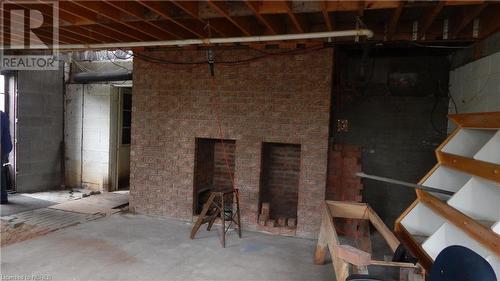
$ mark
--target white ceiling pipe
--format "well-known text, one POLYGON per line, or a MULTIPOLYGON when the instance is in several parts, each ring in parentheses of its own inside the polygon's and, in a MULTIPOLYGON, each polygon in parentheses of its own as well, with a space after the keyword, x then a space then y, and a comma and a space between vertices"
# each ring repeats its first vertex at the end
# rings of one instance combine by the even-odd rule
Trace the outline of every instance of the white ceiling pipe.
MULTIPOLYGON (((177 40, 155 41, 133 42, 111 43, 83 44, 59 45, 58 48, 67 50, 70 49, 100 49, 123 48, 145 47, 162 46, 177 46, 200 45, 205 45, 225 43, 239 43, 262 42, 296 40, 328 38, 342 37, 365 36, 369 38, 373 37, 373 31, 366 29, 356 29, 354 30, 335 31, 325 32, 278 35, 255 36, 241 37, 216 38, 194 39, 177 40)), ((47 46, 33 46, 29 49, 47 49, 47 46)), ((15 46, 9 49, 23 49, 22 46, 15 46)))

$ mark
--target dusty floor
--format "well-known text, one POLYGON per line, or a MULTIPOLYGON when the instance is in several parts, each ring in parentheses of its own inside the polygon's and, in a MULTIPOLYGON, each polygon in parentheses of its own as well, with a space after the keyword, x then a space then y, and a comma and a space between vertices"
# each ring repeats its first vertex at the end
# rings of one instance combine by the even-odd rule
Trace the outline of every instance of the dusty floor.
POLYGON ((221 249, 216 231, 207 232, 201 229, 195 240, 189 240, 190 224, 166 219, 141 215, 123 214, 115 215, 58 231, 36 239, 22 242, 1 248, 1 271, 3 276, 36 275, 49 275, 54 280, 213 280, 332 280, 334 275, 331 263, 320 266, 313 264, 313 251, 315 247, 315 241, 302 239, 275 236, 245 231, 243 239, 238 239, 236 233, 230 232, 226 249, 221 249))
POLYGON ((57 202, 53 201, 44 200, 23 195, 24 194, 9 194, 8 198, 9 202, 8 204, 0 204, 0 216, 9 216, 14 214, 46 207, 57 204, 57 202))

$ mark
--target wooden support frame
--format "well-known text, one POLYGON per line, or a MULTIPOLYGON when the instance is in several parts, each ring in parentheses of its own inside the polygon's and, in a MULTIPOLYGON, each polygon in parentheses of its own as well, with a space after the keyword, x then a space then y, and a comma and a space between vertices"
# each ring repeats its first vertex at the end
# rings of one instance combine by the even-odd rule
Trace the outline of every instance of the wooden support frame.
POLYGON ((334 268, 337 281, 345 281, 352 272, 366 272, 366 266, 370 265, 400 267, 406 273, 410 268, 409 273, 423 281, 424 272, 422 267, 418 264, 380 261, 371 259, 371 254, 350 246, 341 244, 334 225, 334 218, 341 218, 364 219, 369 220, 386 241, 393 252, 399 247, 400 242, 381 220, 371 207, 364 203, 340 201, 325 201, 325 203, 318 241, 314 257, 315 264, 324 264, 326 255, 328 249, 332 258, 332 263, 334 268))

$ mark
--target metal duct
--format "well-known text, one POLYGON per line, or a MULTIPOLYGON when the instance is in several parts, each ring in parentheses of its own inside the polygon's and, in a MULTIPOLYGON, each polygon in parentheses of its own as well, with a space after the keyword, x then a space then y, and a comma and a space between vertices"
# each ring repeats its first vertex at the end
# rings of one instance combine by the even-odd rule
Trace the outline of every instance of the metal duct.
POLYGON ((123 71, 103 72, 83 72, 77 73, 73 75, 73 82, 78 83, 102 82, 109 81, 117 81, 132 80, 132 71, 127 71, 123 71))

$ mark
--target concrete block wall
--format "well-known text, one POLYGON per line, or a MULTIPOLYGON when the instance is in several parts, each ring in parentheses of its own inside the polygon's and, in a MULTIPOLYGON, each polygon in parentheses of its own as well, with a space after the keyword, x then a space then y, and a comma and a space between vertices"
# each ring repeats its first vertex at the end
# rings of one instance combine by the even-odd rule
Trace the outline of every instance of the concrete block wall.
POLYGON ((111 119, 110 108, 113 101, 111 85, 107 84, 67 84, 65 101, 66 105, 65 124, 66 143, 65 147, 66 159, 66 185, 70 187, 78 187, 82 186, 97 190, 106 190, 108 182, 109 174, 110 125, 111 119))
POLYGON ((56 71, 17 71, 18 97, 17 150, 17 167, 16 188, 18 192, 34 192, 47 190, 60 187, 62 183, 61 167, 62 155, 63 125, 63 72, 62 67, 56 71))
MULTIPOLYGON (((214 102, 220 102, 223 138, 235 140, 235 180, 240 192, 242 220, 246 229, 256 229, 259 209, 259 191, 262 142, 301 144, 301 153, 297 229, 297 236, 313 237, 317 235, 321 219, 321 208, 324 199, 326 174, 332 63, 332 50, 326 49, 292 56, 271 56, 244 64, 230 66, 216 65, 216 78, 220 99, 214 98, 210 92, 209 72, 206 65, 192 66, 167 65, 149 62, 138 57, 134 60, 131 168, 131 208, 137 212, 161 215, 192 221, 193 197, 193 181, 196 138, 220 138, 215 119, 214 102)), ((147 51, 147 55, 177 61, 206 61, 206 51, 183 50, 179 51, 147 51)), ((247 50, 225 50, 216 53, 216 60, 238 60, 259 56, 258 52, 247 50)))
MULTIPOLYGON (((484 112, 500 111, 500 51, 490 55, 469 63, 450 71, 450 82, 449 91, 455 102, 459 113, 484 112)), ((449 113, 455 113, 454 103, 450 100, 449 113)), ((450 130, 454 128, 453 122, 449 122, 450 130)))

